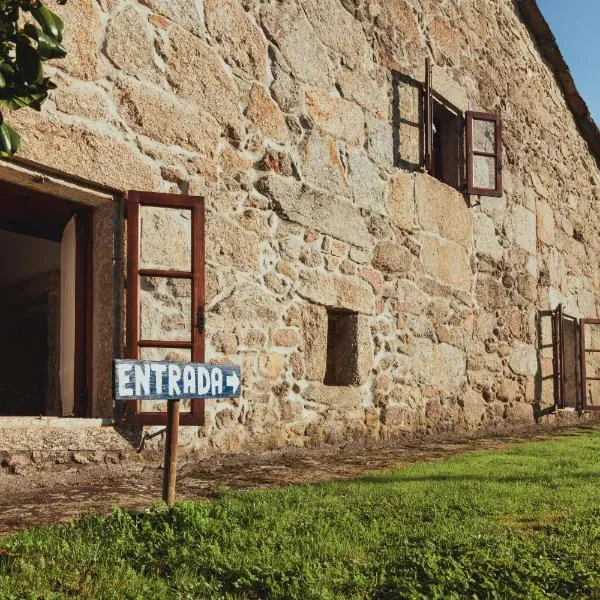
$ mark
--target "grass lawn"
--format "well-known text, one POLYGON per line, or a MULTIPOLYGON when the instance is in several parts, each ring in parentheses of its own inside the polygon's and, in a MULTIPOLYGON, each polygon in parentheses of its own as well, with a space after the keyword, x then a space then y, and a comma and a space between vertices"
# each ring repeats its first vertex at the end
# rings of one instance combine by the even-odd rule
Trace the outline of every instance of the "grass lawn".
POLYGON ((1 600, 83 598, 113 599, 236 598, 428 598, 600 598, 600 433, 576 431, 552 441, 516 445, 501 451, 482 452, 343 482, 240 493, 226 493, 217 501, 180 503, 172 514, 159 507, 147 515, 133 517, 120 511, 107 518, 92 515, 67 526, 37 528, 0 541, 8 553, 0 554, 0 596, 1 600))

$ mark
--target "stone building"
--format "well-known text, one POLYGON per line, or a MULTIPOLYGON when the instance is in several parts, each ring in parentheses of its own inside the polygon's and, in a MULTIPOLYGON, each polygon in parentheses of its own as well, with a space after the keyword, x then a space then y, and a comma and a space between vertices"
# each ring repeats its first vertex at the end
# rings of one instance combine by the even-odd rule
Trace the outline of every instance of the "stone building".
MULTIPOLYGON (((560 406, 593 405, 595 379, 582 383, 578 363, 579 321, 550 318, 557 306, 577 319, 598 317, 600 222, 595 206, 600 197, 600 136, 534 0, 72 0, 56 10, 65 18, 67 58, 52 66, 59 86, 40 114, 24 109, 8 117, 24 139, 18 159, 0 162, 0 224, 3 358, 0 447, 104 448, 130 425, 161 424, 164 406, 141 404, 121 412, 112 399, 112 358, 123 356, 235 362, 243 369, 243 398, 217 403, 195 401, 184 421, 182 443, 203 453, 392 436, 408 432, 449 432, 530 423, 560 406), (199 310, 205 314, 205 334, 197 329, 199 310)), ((594 354, 589 353, 587 375, 594 376, 594 354)))

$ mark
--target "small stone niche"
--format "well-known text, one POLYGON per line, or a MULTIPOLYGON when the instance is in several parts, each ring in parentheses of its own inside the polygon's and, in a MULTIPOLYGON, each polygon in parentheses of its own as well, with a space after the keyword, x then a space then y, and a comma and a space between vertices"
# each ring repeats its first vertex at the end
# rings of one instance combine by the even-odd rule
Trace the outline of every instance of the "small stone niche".
POLYGON ((359 317, 357 313, 338 309, 328 308, 327 313, 328 318, 327 337, 327 360, 324 384, 328 386, 340 386, 357 385, 360 381, 358 344, 359 336, 359 317))

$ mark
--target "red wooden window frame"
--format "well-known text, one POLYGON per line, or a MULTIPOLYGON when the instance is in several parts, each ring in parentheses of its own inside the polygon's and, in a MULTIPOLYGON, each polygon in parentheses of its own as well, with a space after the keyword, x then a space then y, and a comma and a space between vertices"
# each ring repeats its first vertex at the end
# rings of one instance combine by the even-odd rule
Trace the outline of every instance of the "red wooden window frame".
POLYGON ((467 165, 467 193, 473 195, 501 197, 503 193, 502 164, 502 123, 499 115, 491 113, 487 113, 468 111, 466 113, 466 143, 467 165), (473 147, 473 121, 486 121, 495 123, 495 151, 491 153, 475 150, 473 147), (481 156, 494 158, 495 162, 495 187, 492 189, 480 188, 474 186, 474 156, 481 156))
POLYGON ((600 405, 596 405, 588 404, 587 391, 587 381, 599 381, 600 378, 596 376, 588 376, 587 372, 586 355, 590 353, 595 353, 600 352, 600 348, 586 348, 586 325, 600 325, 600 319, 584 318, 580 320, 580 375, 581 399, 582 409, 585 411, 600 411, 600 405))
MULTIPOLYGON (((138 360, 141 347, 190 349, 192 362, 203 362, 205 357, 204 311, 205 301, 205 238, 204 197, 146 192, 130 191, 127 197, 127 285, 126 322, 126 358, 138 360), (140 279, 145 276, 190 279, 192 283, 192 341, 145 340, 140 338, 140 306, 139 301, 140 279), (151 206, 178 209, 190 209, 192 214, 192 237, 191 241, 192 263, 190 271, 183 271, 160 269, 140 269, 140 206, 151 206)), ((141 412, 141 401, 131 401, 126 403, 125 414, 128 422, 138 425, 166 425, 167 412, 141 412)), ((192 399, 191 404, 191 412, 180 412, 180 425, 204 425, 204 399, 192 399)))

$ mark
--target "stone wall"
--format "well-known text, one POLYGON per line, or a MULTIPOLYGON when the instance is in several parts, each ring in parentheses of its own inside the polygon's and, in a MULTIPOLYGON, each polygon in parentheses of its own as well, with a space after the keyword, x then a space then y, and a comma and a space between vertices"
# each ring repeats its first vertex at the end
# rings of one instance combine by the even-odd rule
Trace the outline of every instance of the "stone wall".
MULTIPOLYGON (((599 236, 595 203, 600 197, 600 174, 554 78, 510 0, 385 0, 169 0, 71 0, 59 10, 66 18, 68 58, 56 65, 59 86, 41 115, 22 110, 10 120, 23 132, 23 157, 119 190, 137 189, 205 195, 207 210, 207 359, 236 361, 243 366, 243 397, 238 401, 207 405, 207 426, 184 431, 184 441, 205 452, 346 440, 356 436, 384 437, 407 431, 458 431, 533 421, 533 405, 551 401, 550 351, 537 352, 549 329, 537 312, 563 302, 570 314, 597 317, 599 236), (504 197, 468 198, 419 171, 419 92, 413 81, 423 80, 425 56, 433 57, 435 90, 459 108, 502 113, 504 132, 504 197), (327 385, 328 310, 346 314, 343 338, 346 371, 337 386, 327 385)), ((177 308, 185 299, 149 282, 148 293, 155 309, 166 298, 169 327, 178 324, 177 308)))

